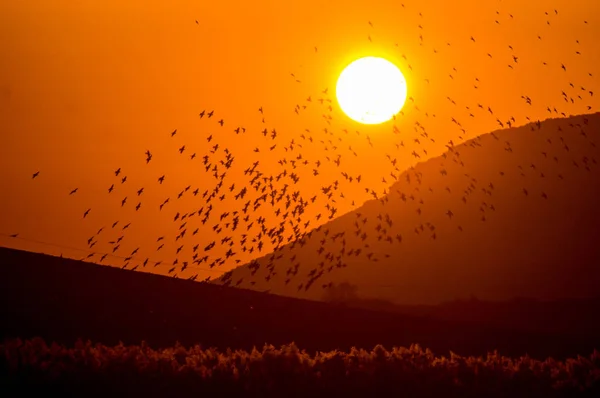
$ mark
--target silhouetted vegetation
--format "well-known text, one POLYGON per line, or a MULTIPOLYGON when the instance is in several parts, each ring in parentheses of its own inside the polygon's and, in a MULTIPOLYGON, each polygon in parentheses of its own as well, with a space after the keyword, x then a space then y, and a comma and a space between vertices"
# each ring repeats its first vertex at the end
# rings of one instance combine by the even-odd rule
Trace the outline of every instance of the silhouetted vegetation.
POLYGON ((196 346, 187 348, 179 344, 160 350, 152 349, 146 344, 127 346, 122 344, 112 347, 78 341, 73 348, 54 343, 49 346, 40 337, 32 340, 11 340, 0 346, 0 381, 12 391, 18 391, 20 396, 41 392, 85 396, 128 395, 133 391, 139 396, 199 396, 217 393, 221 396, 312 396, 372 396, 383 393, 417 397, 500 397, 507 396, 547 397, 590 396, 600 393, 600 353, 595 351, 588 357, 578 357, 560 361, 549 358, 543 361, 527 357, 509 358, 493 352, 484 357, 436 356, 429 350, 414 344, 408 348, 393 348, 390 352, 379 344, 371 351, 353 348, 349 352, 333 351, 310 355, 292 343, 279 349, 267 344, 261 350, 241 351, 206 349, 196 346))
POLYGON ((349 284, 348 282, 344 282, 340 284, 333 284, 328 287, 325 291, 323 297, 323 301, 331 303, 342 304, 349 304, 356 303, 359 299, 357 292, 358 292, 358 286, 349 284))

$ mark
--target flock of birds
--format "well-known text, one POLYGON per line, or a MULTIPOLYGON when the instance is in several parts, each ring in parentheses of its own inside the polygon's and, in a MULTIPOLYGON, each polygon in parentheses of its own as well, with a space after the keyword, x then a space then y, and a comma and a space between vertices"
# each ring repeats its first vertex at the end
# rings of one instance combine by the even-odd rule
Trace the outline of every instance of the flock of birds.
MULTIPOLYGON (((120 267, 135 270, 160 268, 167 275, 208 282, 212 277, 198 277, 201 272, 225 266, 230 268, 247 263, 247 259, 270 252, 264 263, 254 260, 249 265, 253 276, 261 266, 266 269, 265 281, 284 273, 286 286, 304 267, 306 278, 295 284, 298 291, 307 291, 323 276, 347 265, 344 261, 345 256, 364 256, 367 261, 378 261, 378 255, 368 244, 367 215, 355 211, 354 231, 331 232, 324 224, 340 215, 338 202, 347 201, 356 208, 357 196, 344 194, 343 185, 361 186, 368 198, 386 204, 390 199, 391 187, 380 192, 375 188, 365 185, 363 175, 345 170, 345 165, 358 161, 359 155, 355 136, 364 137, 369 147, 374 147, 371 137, 358 131, 338 130, 332 125, 336 113, 330 91, 326 88, 295 106, 294 111, 297 115, 314 105, 321 111, 325 127, 320 131, 308 129, 290 139, 266 123, 263 106, 255 110, 264 127, 258 131, 231 124, 212 109, 202 110, 197 117, 213 133, 206 135, 205 152, 193 152, 176 129, 165 133, 174 141, 179 155, 200 163, 206 176, 201 183, 191 183, 164 199, 157 208, 161 212, 168 212, 178 232, 173 236, 157 234, 154 248, 135 247, 130 251, 121 246, 132 223, 120 219, 99 227, 94 235, 86 238, 88 254, 82 259, 102 263, 121 257, 120 267), (257 160, 238 169, 236 154, 226 146, 230 135, 255 134, 267 144, 248 149, 257 154, 257 160), (304 246, 314 233, 321 231, 322 235, 317 250, 322 262, 303 267, 295 254, 286 260, 285 271, 278 268, 284 255, 282 251, 304 246), (299 180, 319 177, 323 174, 339 176, 307 194, 297 187, 299 180), (174 260, 151 261, 151 251, 164 252, 166 243, 173 247, 174 260), (264 151, 279 155, 276 167, 264 166, 263 155, 264 151), (329 241, 342 243, 338 252, 328 251, 327 245, 329 241), (356 236, 357 244, 352 247, 345 242, 349 234, 356 236), (191 206, 180 206, 182 198, 190 198, 191 206), (115 236, 106 239, 106 230, 115 231, 115 236), (97 245, 109 248, 99 252, 97 245), (212 186, 206 187, 207 181, 215 181, 212 186)), ((435 144, 435 135, 416 119, 413 126, 416 135, 410 143, 407 136, 403 137, 397 124, 405 113, 394 116, 392 131, 403 139, 394 145, 399 155, 385 154, 391 168, 380 182, 388 187, 403 179, 415 188, 412 192, 397 192, 401 200, 414 202, 420 215, 418 192, 422 176, 412 168, 405 172, 400 166, 399 157, 410 156, 416 163, 432 156, 428 145, 435 144)), ((114 181, 106 189, 107 200, 118 201, 121 208, 139 212, 145 208, 143 198, 154 190, 153 186, 136 187, 134 191, 123 192, 128 183, 128 171, 118 166, 112 170, 114 181)), ((562 92, 564 102, 592 112, 593 87, 572 81, 562 92)), ((402 223, 381 210, 373 227, 378 241, 393 245, 403 243, 403 235, 390 233, 393 223, 402 223)), ((444 145, 448 151, 441 156, 459 165, 466 166, 456 146, 466 141, 467 131, 457 116, 450 120, 458 130, 457 137, 444 145)), ((495 114, 491 104, 478 103, 476 108, 465 107, 470 118, 475 118, 478 112, 494 119, 500 128, 513 127, 518 123, 514 116, 505 120, 495 114)), ((431 238, 436 239, 436 226, 426 223, 415 228, 416 235, 428 231, 431 238)), ((155 163, 155 150, 140 149, 140 162, 155 163)), ((480 188, 471 180, 471 188, 462 194, 463 203, 467 203, 469 192, 479 188, 490 192, 495 189, 492 183, 480 188)), ((230 270, 219 279, 225 285, 240 286, 244 281, 231 279, 233 274, 230 270)), ((550 116, 565 117, 569 114, 558 105, 546 108, 550 116)), ((575 167, 590 168, 598 161, 591 156, 575 167)), ((86 206, 80 216, 85 223, 96 209, 86 206)), ((162 185, 170 176, 166 173, 156 176, 155 185, 162 185)), ((448 208, 442 210, 449 221, 455 217, 455 210, 448 208)), ((509 68, 515 68, 522 58, 514 53, 509 68)), ((559 161, 559 153, 546 150, 544 156, 559 161)), ((569 151, 568 143, 561 139, 556 150, 569 151)), ((36 180, 44 177, 44 171, 34 171, 30 178, 36 180)), ((540 128, 540 121, 526 119, 534 130, 540 128)), ((413 98, 409 97, 406 104, 421 112, 413 98)), ((572 127, 586 134, 584 117, 583 123, 572 127)), ((523 94, 524 105, 532 105, 532 98, 523 94)), ((64 194, 76 196, 81 189, 73 188, 64 194)), ((321 287, 325 289, 332 287, 332 282, 322 282, 321 287)), ((514 151, 508 140, 504 145, 507 152, 514 151)), ((546 13, 549 26, 551 14, 558 15, 558 10, 546 13)), ((480 140, 470 140, 468 146, 478 146, 480 140)), ((447 101, 454 106, 458 102, 448 95, 447 101)), ((567 65, 555 65, 567 73, 567 65)), ((524 186, 522 195, 530 195, 528 189, 524 186)), ((470 42, 477 43, 477 38, 469 37, 470 42)), ((474 85, 478 89, 479 79, 475 78, 474 85)), ((542 191, 541 196, 548 200, 548 195, 542 191)), ((596 145, 590 136, 590 147, 596 145)), ((591 70, 586 78, 594 78, 591 70)), ((301 82, 292 72, 292 79, 301 82)), ((485 209, 495 211, 491 204, 485 209)), ((455 67, 449 78, 454 79, 455 67)), ((447 174, 447 170, 440 170, 441 175, 447 174)))

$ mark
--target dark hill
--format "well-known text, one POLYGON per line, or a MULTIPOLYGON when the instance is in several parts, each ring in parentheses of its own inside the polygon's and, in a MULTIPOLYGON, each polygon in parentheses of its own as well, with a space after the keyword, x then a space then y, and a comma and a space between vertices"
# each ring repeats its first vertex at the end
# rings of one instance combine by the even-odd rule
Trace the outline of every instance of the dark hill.
POLYGON ((320 227, 301 240, 233 271, 219 282, 258 290, 271 289, 272 293, 321 300, 330 283, 339 284, 346 282, 357 287, 357 296, 366 299, 380 299, 404 305, 437 304, 473 295, 483 300, 508 300, 518 297, 552 300, 567 298, 588 298, 597 295, 600 284, 600 166, 600 113, 560 119, 553 119, 490 133, 462 143, 449 143, 447 153, 419 164, 402 174, 385 195, 320 227))
POLYGON ((161 276, 107 267, 40 254, 0 248, 0 338, 41 336, 49 340, 68 343, 80 338, 114 344, 120 341, 129 344, 145 340, 153 346, 170 346, 177 340, 186 345, 197 343, 207 346, 241 348, 247 349, 267 343, 278 345, 294 341, 301 347, 310 351, 318 350, 347 349, 353 346, 370 348, 379 343, 389 346, 418 343, 439 353, 447 353, 449 349, 462 354, 482 355, 495 348, 507 355, 528 354, 539 357, 550 355, 557 357, 590 352, 599 343, 593 339, 576 339, 555 335, 512 331, 466 323, 433 320, 420 317, 345 307, 208 284, 203 284, 161 276))

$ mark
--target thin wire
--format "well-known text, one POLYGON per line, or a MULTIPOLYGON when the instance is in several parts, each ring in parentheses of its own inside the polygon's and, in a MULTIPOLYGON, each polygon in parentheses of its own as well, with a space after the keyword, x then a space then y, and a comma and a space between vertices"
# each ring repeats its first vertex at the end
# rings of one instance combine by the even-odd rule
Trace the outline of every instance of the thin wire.
MULTIPOLYGON (((13 239, 19 239, 25 241, 54 247, 63 249, 67 249, 81 252, 89 254, 103 255, 124 260, 130 257, 130 259, 142 262, 146 260, 138 257, 128 256, 127 257, 110 253, 98 252, 94 252, 89 249, 85 249, 64 245, 18 236, 11 236, 14 235, 0 232, 0 236, 4 236, 13 239)), ((209 269, 198 266, 191 265, 186 268, 191 269, 196 269, 200 271, 223 274, 222 272, 208 268, 209 269)), ((386 284, 387 285, 371 284, 367 286, 383 288, 398 288, 398 286, 386 284)), ((160 265, 167 266, 171 265, 167 262, 161 262, 160 265)), ((85 261, 86 257, 82 259, 73 259, 79 261, 85 261)), ((102 265, 108 265, 95 262, 92 263, 102 265)))
MULTIPOLYGON (((123 260, 128 259, 143 262, 147 259, 141 259, 138 257, 117 255, 117 254, 101 252, 95 252, 89 249, 85 249, 43 241, 37 240, 35 239, 22 237, 18 235, 13 237, 14 234, 9 234, 1 232, 0 231, 0 235, 7 237, 11 239, 17 239, 25 241, 54 247, 56 248, 72 250, 85 253, 90 254, 100 255, 119 259, 123 260)), ((196 265, 191 265, 186 268, 191 269, 196 269, 200 271, 206 272, 217 273, 221 274, 222 272, 208 268, 204 268, 196 265)), ((161 262, 160 266, 161 265, 169 266, 169 262, 161 262)), ((87 259, 85 258, 83 259, 79 259, 79 261, 83 261, 87 259)), ((97 264, 102 265, 102 264, 95 262, 93 263, 97 264)), ((151 262, 156 263, 155 260, 151 262)))

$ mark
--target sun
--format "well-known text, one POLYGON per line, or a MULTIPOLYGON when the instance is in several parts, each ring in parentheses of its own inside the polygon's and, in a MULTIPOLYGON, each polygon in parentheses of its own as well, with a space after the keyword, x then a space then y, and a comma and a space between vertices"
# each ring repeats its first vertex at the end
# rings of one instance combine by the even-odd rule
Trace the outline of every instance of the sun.
POLYGON ((350 63, 339 76, 336 87, 336 94, 339 105, 346 115, 357 122, 365 124, 379 124, 389 120, 400 111, 406 101, 407 93, 406 81, 400 70, 392 63, 384 58, 376 57, 364 57, 350 63))

